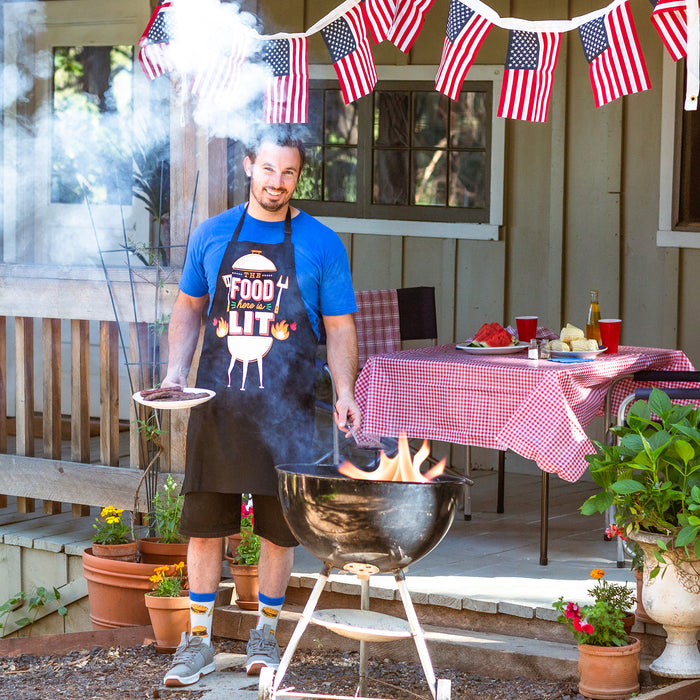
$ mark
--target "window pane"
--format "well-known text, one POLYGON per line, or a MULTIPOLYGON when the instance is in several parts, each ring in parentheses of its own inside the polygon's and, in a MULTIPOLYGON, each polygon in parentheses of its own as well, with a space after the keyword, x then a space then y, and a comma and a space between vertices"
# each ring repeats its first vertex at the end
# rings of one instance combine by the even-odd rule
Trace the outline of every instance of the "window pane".
POLYGON ((413 204, 421 206, 432 206, 439 205, 444 206, 446 202, 446 170, 447 156, 445 151, 414 151, 415 188, 413 198, 413 204))
POLYGON ((309 90, 308 119, 307 125, 308 135, 307 143, 318 144, 323 143, 323 91, 319 90, 309 90))
POLYGON ((132 98, 133 50, 131 46, 94 46, 90 47, 58 47, 54 49, 51 202, 74 203, 84 199, 81 181, 89 185, 91 202, 131 204, 132 164, 130 149, 132 98))
POLYGON ((325 168, 324 197, 325 201, 344 202, 357 202, 357 182, 356 178, 357 160, 357 148, 331 148, 325 149, 325 168))
POLYGON ((486 148, 486 128, 488 117, 488 107, 486 94, 481 92, 464 92, 460 94, 458 102, 452 104, 452 111, 450 127, 450 138, 452 147, 461 148, 486 148))
POLYGON ((300 179, 294 193, 294 198, 301 200, 321 200, 322 180, 322 150, 321 146, 306 146, 306 153, 307 159, 300 179))
POLYGON ((381 151, 375 151, 374 158, 373 187, 373 203, 382 204, 408 204, 408 169, 408 152, 397 150, 385 150, 381 151))
POLYGON ((326 90, 325 144, 342 144, 357 145, 357 103, 345 105, 340 90, 326 90))
POLYGON ((486 207, 486 184, 485 180, 486 164, 486 153, 454 153, 451 157, 451 168, 449 206, 458 207, 481 208, 486 207))
POLYGON ((379 91, 375 93, 374 110, 374 141, 376 146, 409 146, 409 118, 410 96, 409 92, 397 92, 379 91))
POLYGON ((421 92, 415 93, 414 104, 414 125, 413 146, 418 147, 446 147, 447 126, 449 111, 449 98, 437 92, 421 92))

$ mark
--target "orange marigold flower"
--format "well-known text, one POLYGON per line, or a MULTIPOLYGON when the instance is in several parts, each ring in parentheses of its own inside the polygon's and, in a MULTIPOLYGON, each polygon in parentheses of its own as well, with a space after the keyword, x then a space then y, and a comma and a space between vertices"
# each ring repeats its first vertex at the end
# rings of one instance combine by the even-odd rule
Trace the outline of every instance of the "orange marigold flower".
POLYGON ((591 578, 596 579, 602 579, 605 574, 604 570, 600 569, 595 569, 590 572, 590 574, 591 578))

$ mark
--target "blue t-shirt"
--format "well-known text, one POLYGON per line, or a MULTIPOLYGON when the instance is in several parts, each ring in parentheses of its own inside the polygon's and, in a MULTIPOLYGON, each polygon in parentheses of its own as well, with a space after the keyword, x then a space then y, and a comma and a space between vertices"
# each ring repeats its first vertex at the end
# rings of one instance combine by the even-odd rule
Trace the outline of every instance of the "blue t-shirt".
MULTIPOLYGON (((314 331, 319 335, 319 319, 321 315, 333 316, 352 313, 357 310, 346 250, 342 242, 335 232, 301 210, 291 221, 297 279, 302 299, 314 331)), ((190 239, 185 263, 179 285, 183 292, 195 298, 210 294, 210 308, 214 296, 219 271, 224 253, 245 207, 241 204, 205 221, 196 228, 190 239)), ((238 240, 260 243, 281 243, 284 239, 284 221, 276 222, 261 221, 247 215, 238 240)))

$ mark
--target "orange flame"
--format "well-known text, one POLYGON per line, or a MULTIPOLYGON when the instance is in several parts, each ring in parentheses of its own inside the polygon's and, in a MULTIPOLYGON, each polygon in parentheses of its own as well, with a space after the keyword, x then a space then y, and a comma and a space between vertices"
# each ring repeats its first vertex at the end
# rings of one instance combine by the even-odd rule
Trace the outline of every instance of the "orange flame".
POLYGON ((219 318, 217 326, 216 331, 217 336, 221 338, 225 337, 228 333, 228 322, 223 318, 219 318))
POLYGON ((421 473, 420 468, 425 459, 429 456, 430 450, 426 439, 412 459, 406 433, 401 432, 398 442, 398 452, 396 457, 390 458, 382 450, 379 465, 373 472, 367 472, 359 469, 347 460, 338 467, 340 473, 351 478, 380 481, 389 481, 427 483, 441 475, 445 469, 446 459, 442 460, 424 474, 421 473))
POLYGON ((272 324, 270 328, 271 333, 273 337, 279 340, 284 340, 288 338, 290 334, 289 329, 289 324, 285 321, 281 321, 278 323, 272 324))

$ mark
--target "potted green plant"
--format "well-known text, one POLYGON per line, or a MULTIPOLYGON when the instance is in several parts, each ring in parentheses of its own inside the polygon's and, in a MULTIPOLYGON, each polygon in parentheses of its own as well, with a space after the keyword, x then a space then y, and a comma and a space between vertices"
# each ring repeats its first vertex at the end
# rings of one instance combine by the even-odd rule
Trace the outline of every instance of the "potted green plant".
POLYGON ((189 608, 190 604, 184 562, 180 561, 173 566, 164 565, 155 568, 150 580, 153 585, 152 591, 145 593, 145 602, 156 640, 156 648, 161 651, 172 651, 177 647, 183 632, 189 631, 189 608))
POLYGON ((700 623, 700 475, 700 412, 693 404, 674 405, 664 392, 655 388, 647 401, 637 401, 630 408, 626 424, 612 429, 618 439, 615 445, 604 445, 595 441, 596 454, 587 456, 592 477, 602 490, 587 499, 581 508, 583 514, 600 513, 614 506, 617 531, 639 544, 643 552, 643 605, 650 617, 664 626, 668 636, 664 653, 649 666, 655 673, 675 677, 700 677, 700 656, 695 639, 700 623))
POLYGON ((92 540, 92 554, 97 557, 101 557, 124 561, 135 561, 137 553, 137 542, 134 540, 132 526, 124 521, 124 509, 109 505, 101 510, 100 515, 93 524, 95 531, 92 540))
POLYGON ((186 560, 187 554, 188 538, 180 534, 179 530, 184 500, 177 483, 173 478, 172 474, 168 474, 162 491, 158 491, 153 498, 153 517, 156 536, 143 537, 139 541, 139 549, 142 562, 156 564, 174 564, 180 561, 186 560))
POLYGON ((253 532, 254 524, 254 518, 252 496, 244 494, 241 511, 241 517, 240 540, 229 539, 232 543, 237 541, 237 545, 230 556, 225 557, 229 563, 230 571, 233 578, 235 587, 236 605, 243 609, 250 610, 257 610, 258 604, 258 565, 260 554, 260 537, 253 532))
POLYGON ((560 613, 557 620, 567 625, 578 645, 579 653, 579 692, 587 697, 596 698, 627 698, 639 691, 639 662, 640 642, 625 631, 624 619, 634 602, 634 592, 623 585, 603 581, 604 570, 596 569, 591 572, 591 577, 596 580, 595 586, 587 592, 595 602, 581 606, 560 597, 552 606, 560 613))

